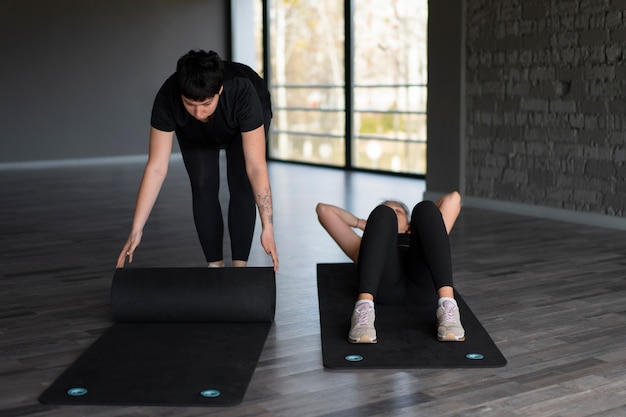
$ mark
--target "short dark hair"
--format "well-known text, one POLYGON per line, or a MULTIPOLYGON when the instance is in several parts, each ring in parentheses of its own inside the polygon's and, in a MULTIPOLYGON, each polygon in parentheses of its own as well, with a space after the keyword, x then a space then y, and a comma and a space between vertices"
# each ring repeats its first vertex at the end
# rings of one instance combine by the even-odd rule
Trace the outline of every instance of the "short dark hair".
POLYGON ((180 58, 177 63, 176 72, 177 83, 180 91, 183 96, 192 100, 201 101, 214 96, 218 93, 223 84, 224 74, 224 64, 222 60, 216 52, 212 51, 207 52, 203 50, 191 50, 180 58))

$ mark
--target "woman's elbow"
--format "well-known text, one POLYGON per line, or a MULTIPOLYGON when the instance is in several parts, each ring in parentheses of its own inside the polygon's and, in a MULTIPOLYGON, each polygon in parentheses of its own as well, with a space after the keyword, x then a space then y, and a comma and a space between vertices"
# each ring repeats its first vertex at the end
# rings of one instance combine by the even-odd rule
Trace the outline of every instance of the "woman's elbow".
POLYGON ((149 159, 146 165, 146 172, 148 172, 163 178, 167 176, 169 165, 169 160, 162 161, 151 159, 149 159))
POLYGON ((461 206, 462 200, 460 193, 458 191, 454 191, 449 194, 449 196, 450 200, 456 205, 461 206))
POLYGON ((325 218, 328 216, 328 211, 329 207, 327 204, 319 202, 316 206, 315 211, 320 222, 321 223, 323 223, 325 218))

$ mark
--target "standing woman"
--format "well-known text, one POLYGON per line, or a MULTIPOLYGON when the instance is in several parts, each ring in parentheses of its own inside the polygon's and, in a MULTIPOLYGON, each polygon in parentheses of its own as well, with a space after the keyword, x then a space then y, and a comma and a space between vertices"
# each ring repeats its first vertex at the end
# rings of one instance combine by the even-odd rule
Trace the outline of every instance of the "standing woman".
POLYGON ((176 72, 168 78, 157 93, 152 110, 150 136, 149 155, 139 190, 130 234, 118 258, 117 268, 124 267, 126 256, 132 262, 135 251, 141 241, 143 229, 157 198, 167 173, 174 135, 176 135, 191 184, 194 220, 201 245, 208 265, 218 267, 224 266, 222 242, 224 227, 219 199, 219 157, 221 148, 226 150, 227 178, 230 194, 228 213, 228 225, 230 234, 233 266, 246 266, 251 246, 256 218, 255 204, 262 222, 261 245, 272 258, 274 270, 278 270, 278 259, 274 237, 272 197, 266 159, 266 139, 272 115, 270 97, 264 81, 254 70, 242 64, 224 61, 214 51, 192 50, 178 60, 176 72))

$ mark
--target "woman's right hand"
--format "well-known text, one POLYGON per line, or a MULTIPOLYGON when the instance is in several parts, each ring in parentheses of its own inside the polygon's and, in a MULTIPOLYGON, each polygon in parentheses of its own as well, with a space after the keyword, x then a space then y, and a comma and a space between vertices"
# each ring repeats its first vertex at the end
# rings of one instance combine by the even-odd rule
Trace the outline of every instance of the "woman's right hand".
POLYGON ((139 231, 131 233, 122 250, 118 258, 117 263, 117 268, 123 268, 125 264, 126 257, 128 256, 129 263, 132 263, 134 252, 138 245, 140 244, 142 236, 142 231, 139 231))

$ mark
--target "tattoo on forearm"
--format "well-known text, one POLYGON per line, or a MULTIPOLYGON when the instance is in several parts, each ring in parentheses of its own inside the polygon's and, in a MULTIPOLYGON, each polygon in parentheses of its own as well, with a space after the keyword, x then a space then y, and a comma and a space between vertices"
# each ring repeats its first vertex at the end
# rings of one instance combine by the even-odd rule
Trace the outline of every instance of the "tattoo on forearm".
POLYGON ((269 224, 273 224, 273 216, 272 197, 271 192, 269 188, 265 188, 261 193, 257 193, 256 197, 257 203, 259 210, 261 216, 266 218, 269 224))

